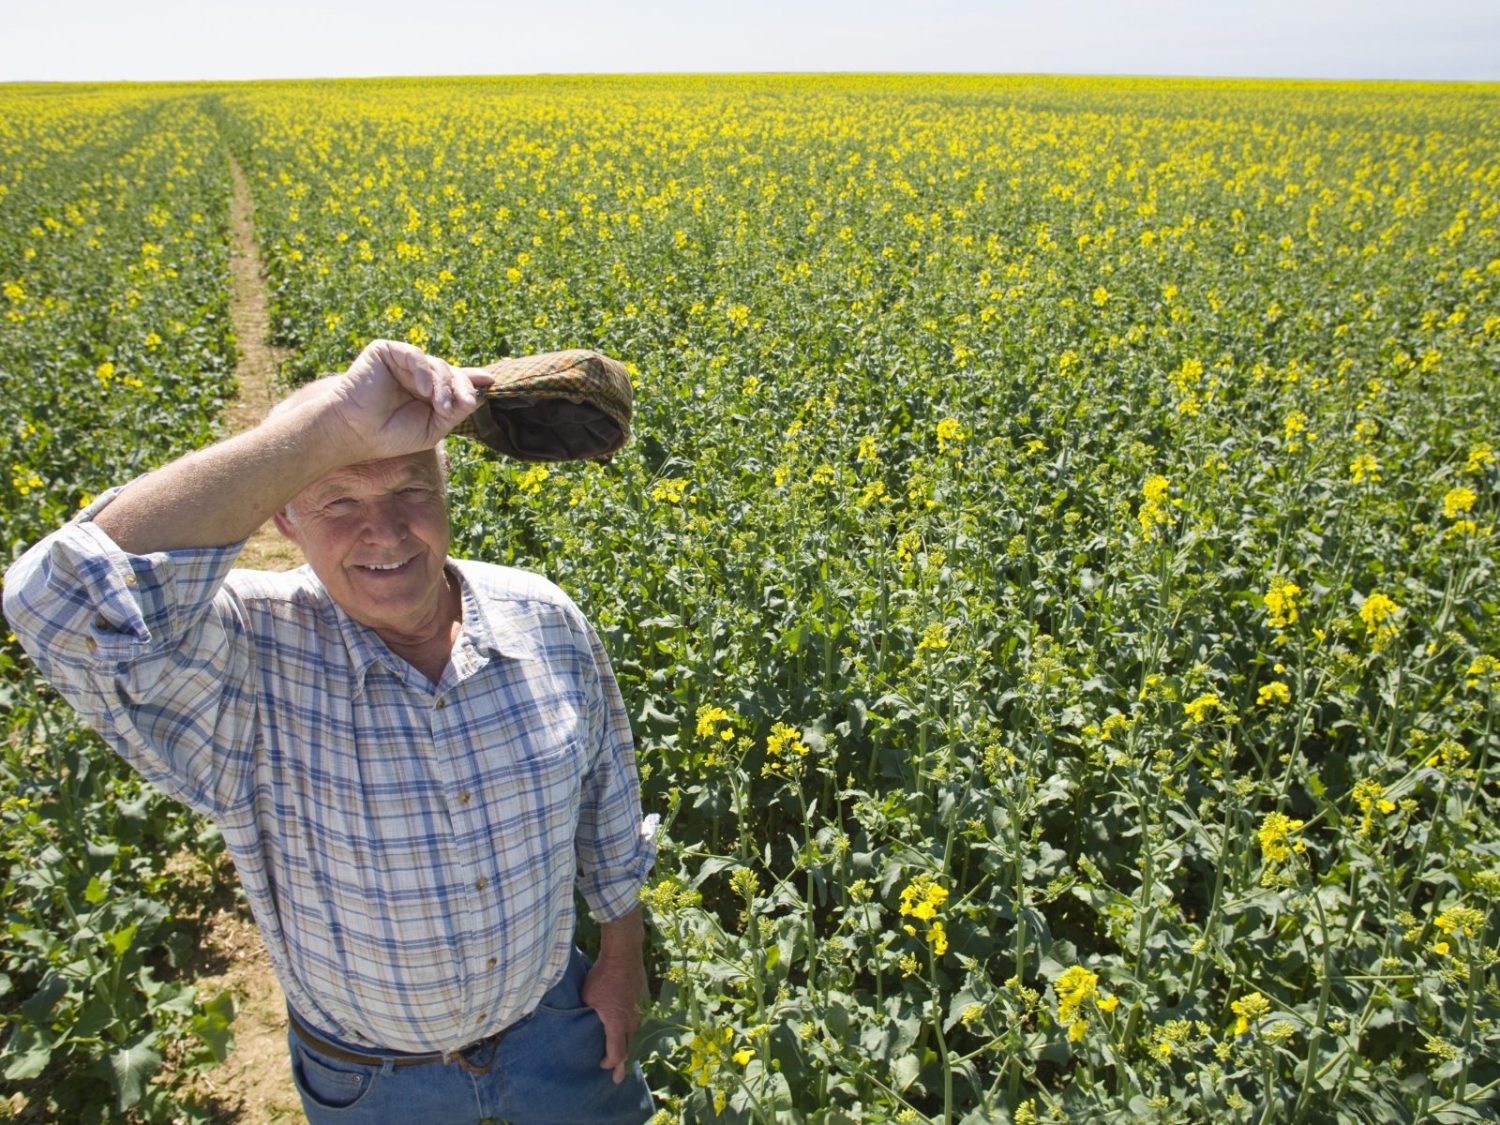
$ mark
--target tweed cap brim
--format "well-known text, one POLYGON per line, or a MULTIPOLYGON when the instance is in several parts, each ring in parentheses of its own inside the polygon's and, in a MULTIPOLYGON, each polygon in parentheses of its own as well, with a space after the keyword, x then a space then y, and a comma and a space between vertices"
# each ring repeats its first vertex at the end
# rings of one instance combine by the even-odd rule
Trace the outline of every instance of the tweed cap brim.
POLYGON ((607 459, 629 441, 634 391, 623 363, 597 352, 577 349, 502 360, 480 369, 495 377, 479 409, 451 432, 479 441, 493 451, 515 459, 532 462, 554 462, 607 459))

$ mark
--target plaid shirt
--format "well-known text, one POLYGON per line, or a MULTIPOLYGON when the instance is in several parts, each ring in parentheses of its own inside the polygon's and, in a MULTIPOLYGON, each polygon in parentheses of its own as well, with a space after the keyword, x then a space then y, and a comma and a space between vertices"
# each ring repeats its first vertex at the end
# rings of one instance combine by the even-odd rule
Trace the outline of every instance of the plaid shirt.
POLYGON ((540 576, 488 564, 449 560, 462 588, 462 634, 437 687, 336 606, 308 568, 277 574, 231 569, 241 545, 130 556, 89 520, 112 492, 26 553, 6 574, 4 610, 12 628, 51 682, 142 775, 220 827, 288 1001, 307 1021, 353 1043, 407 1051, 453 1050, 494 1033, 527 1014, 564 971, 572 944, 575 884, 601 922, 629 914, 654 857, 653 819, 642 824, 632 734, 606 654, 593 630, 566 595, 540 576))

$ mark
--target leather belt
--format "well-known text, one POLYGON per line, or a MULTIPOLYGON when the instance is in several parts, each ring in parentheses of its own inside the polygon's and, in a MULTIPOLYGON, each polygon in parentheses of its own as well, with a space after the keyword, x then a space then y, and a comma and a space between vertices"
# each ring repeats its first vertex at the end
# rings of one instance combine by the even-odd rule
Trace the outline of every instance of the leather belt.
POLYGON ((289 1021, 297 1036, 305 1041, 319 1053, 334 1060, 365 1066, 380 1067, 389 1062, 396 1067, 456 1062, 469 1072, 479 1074, 487 1072, 493 1063, 494 1049, 509 1029, 503 1029, 491 1036, 454 1051, 440 1051, 417 1053, 366 1054, 332 1043, 308 1026, 288 1008, 289 1021), (482 1064, 467 1057, 473 1052, 489 1048, 488 1056, 482 1064))

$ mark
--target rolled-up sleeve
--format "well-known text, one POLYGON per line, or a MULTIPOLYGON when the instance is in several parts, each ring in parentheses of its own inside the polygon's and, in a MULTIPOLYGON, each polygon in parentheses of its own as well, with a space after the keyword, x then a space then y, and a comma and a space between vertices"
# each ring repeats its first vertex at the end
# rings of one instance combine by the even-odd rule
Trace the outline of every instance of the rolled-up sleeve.
POLYGON ((585 624, 594 674, 589 677, 589 720, 594 737, 592 765, 584 781, 576 846, 580 871, 579 888, 594 918, 603 923, 627 916, 638 904, 640 892, 655 860, 657 817, 642 817, 634 741, 625 707, 605 650, 596 633, 585 624))
POLYGON ((223 583, 243 545, 133 555, 122 550, 91 518, 115 495, 103 495, 76 519, 34 545, 5 572, 4 611, 10 627, 46 678, 117 751, 154 784, 198 811, 212 816, 243 802, 248 782, 248 750, 254 736, 255 707, 249 692, 253 654, 238 605, 223 583))

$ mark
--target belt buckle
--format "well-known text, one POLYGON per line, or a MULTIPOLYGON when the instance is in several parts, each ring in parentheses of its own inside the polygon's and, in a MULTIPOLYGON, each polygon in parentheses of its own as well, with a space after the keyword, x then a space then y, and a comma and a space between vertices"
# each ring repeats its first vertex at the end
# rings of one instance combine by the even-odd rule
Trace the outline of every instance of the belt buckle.
POLYGON ((485 1075, 493 1066, 499 1043, 506 1029, 502 1030, 484 1039, 475 1042, 453 1053, 451 1061, 455 1062, 471 1075, 485 1075), (488 1050, 487 1057, 481 1062, 469 1059, 471 1052, 488 1050))

